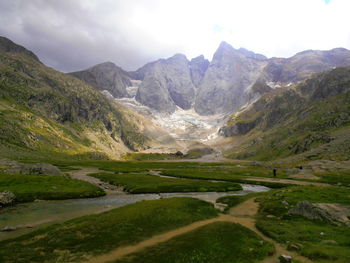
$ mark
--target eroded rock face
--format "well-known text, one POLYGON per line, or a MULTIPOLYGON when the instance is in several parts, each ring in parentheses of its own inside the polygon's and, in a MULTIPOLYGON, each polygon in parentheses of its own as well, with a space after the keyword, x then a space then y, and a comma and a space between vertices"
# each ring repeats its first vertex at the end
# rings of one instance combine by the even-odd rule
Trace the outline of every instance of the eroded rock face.
POLYGON ((16 198, 14 194, 10 191, 5 190, 5 191, 0 192, 0 207, 3 206, 12 205, 10 204, 14 203, 15 199, 16 198))
POLYGON ((85 70, 76 72, 68 73, 86 82, 92 86, 99 90, 106 90, 110 92, 114 97, 118 98, 127 97, 131 97, 128 93, 126 88, 132 85, 130 78, 127 72, 122 69, 114 64, 110 62, 104 62, 106 63, 99 64, 95 66, 85 70))
POLYGON ((225 42, 222 42, 215 54, 207 70, 200 86, 198 89, 198 93, 195 102, 195 110, 202 115, 212 115, 232 112, 238 109, 248 102, 249 94, 249 89, 258 79, 265 65, 267 64, 266 59, 246 50, 237 50, 225 42))
POLYGON ((185 56, 181 54, 178 54, 166 60, 160 60, 148 66, 145 66, 142 74, 144 77, 136 96, 136 100, 145 105, 162 112, 173 113, 177 106, 185 110, 190 109, 193 103, 195 94, 195 87, 192 82, 190 70, 189 66, 189 62, 185 56))

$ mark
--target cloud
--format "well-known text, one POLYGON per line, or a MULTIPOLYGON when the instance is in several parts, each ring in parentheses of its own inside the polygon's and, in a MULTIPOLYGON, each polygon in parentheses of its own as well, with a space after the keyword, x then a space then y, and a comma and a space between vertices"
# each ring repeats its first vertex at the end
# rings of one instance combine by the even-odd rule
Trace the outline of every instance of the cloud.
POLYGON ((5 36, 35 52, 45 64, 65 72, 83 69, 105 61, 111 61, 129 70, 135 69, 150 61, 171 56, 176 53, 185 53, 189 58, 203 54, 210 59, 221 41, 225 40, 237 48, 242 47, 270 56, 289 56, 306 49, 329 49, 340 46, 350 48, 350 18, 347 13, 350 8, 350 1, 346 0, 323 1, 319 0, 263 0, 150 0, 134 0, 130 1, 114 0, 30 0, 0 0, 0 35, 5 36))

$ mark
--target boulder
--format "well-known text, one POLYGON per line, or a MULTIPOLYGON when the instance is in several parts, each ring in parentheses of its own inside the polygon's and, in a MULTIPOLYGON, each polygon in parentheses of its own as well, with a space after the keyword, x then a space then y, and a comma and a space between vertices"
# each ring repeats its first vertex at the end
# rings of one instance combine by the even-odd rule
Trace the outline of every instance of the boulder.
POLYGON ((45 175, 62 176, 64 175, 58 168, 50 164, 46 163, 27 164, 21 163, 16 163, 11 166, 11 167, 4 170, 3 172, 7 174, 41 174, 45 175))
POLYGON ((280 262, 281 263, 291 263, 292 261, 292 257, 288 255, 282 255, 278 258, 280 262))
POLYGON ((290 209, 288 213, 292 215, 298 215, 313 220, 319 220, 331 223, 337 225, 350 225, 350 219, 346 216, 350 213, 350 208, 346 206, 338 204, 312 203, 308 201, 300 201, 294 207, 290 209))
POLYGON ((5 190, 5 191, 0 192, 0 207, 3 206, 5 206, 10 205, 14 203, 15 199, 16 198, 14 194, 10 191, 5 190))

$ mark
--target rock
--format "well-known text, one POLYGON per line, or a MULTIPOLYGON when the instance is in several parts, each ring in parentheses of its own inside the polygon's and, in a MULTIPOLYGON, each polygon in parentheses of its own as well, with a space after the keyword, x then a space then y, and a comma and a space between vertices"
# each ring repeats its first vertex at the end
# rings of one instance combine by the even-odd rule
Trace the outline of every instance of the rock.
POLYGON ((216 203, 215 202, 214 207, 222 212, 226 209, 228 205, 223 203, 216 203))
POLYGON ((322 240, 321 243, 328 244, 337 245, 338 243, 334 240, 322 240))
POLYGON ((293 251, 298 251, 303 248, 303 245, 299 243, 291 243, 293 244, 289 244, 287 248, 288 250, 293 251))
POLYGON ((278 258, 280 262, 281 263, 291 263, 292 261, 292 257, 288 255, 282 255, 278 258))
MULTIPOLYGON (((337 225, 350 225, 350 221, 347 216, 350 211, 350 207, 345 206, 338 204, 330 204, 316 203, 312 203, 308 201, 301 201, 296 204, 296 206, 290 209, 288 213, 292 215, 299 215, 312 220, 319 220, 331 223, 337 225)), ((319 235, 325 235, 322 231, 319 235)))
POLYGON ((10 205, 14 203, 15 199, 16 198, 14 194, 10 191, 5 190, 5 191, 0 192, 0 207, 3 206, 5 206, 10 205))
POLYGON ((62 176, 64 175, 58 168, 50 164, 46 163, 27 164, 21 163, 16 163, 9 168, 4 170, 3 172, 7 174, 41 174, 45 175, 62 176))
POLYGON ((268 215, 265 217, 270 218, 276 218, 276 216, 272 215, 268 215))
POLYGON ((6 226, 0 231, 5 232, 10 232, 15 231, 19 228, 11 226, 6 226))
POLYGON ((280 204, 287 205, 288 207, 289 203, 286 201, 284 200, 280 202, 282 203, 280 204))
POLYGON ((322 236, 326 234, 324 232, 320 232, 321 237, 322 236))

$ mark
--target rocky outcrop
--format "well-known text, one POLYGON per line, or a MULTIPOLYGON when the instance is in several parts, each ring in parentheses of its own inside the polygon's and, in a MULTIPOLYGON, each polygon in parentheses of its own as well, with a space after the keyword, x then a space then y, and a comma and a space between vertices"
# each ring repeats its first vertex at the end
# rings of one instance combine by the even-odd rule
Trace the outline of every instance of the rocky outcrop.
POLYGON ((243 135, 247 133, 255 127, 258 122, 258 120, 254 120, 256 121, 247 122, 243 122, 237 123, 233 125, 229 126, 224 126, 219 129, 219 135, 226 137, 236 136, 239 135, 243 135))
POLYGON ((235 111, 248 102, 248 88, 256 82, 267 62, 263 57, 253 55, 254 53, 243 50, 237 50, 225 42, 222 42, 215 54, 207 70, 200 86, 198 89, 198 93, 195 102, 195 110, 202 115, 210 115, 227 113, 235 111))
POLYGON ((126 97, 130 97, 127 91, 127 87, 132 86, 130 78, 127 72, 122 69, 114 64, 110 62, 104 62, 106 63, 99 64, 95 66, 85 70, 76 72, 68 73, 77 78, 86 82, 97 89, 102 91, 105 90, 109 91, 114 97, 119 98, 126 97))
POLYGON ((308 201, 299 201, 293 208, 289 210, 289 214, 293 215, 297 215, 313 220, 318 220, 328 222, 337 225, 350 225, 350 221, 348 217, 350 213, 350 208, 339 204, 330 204, 312 203, 308 201))
POLYGON ((10 191, 5 190, 5 191, 0 192, 0 207, 5 206, 6 206, 10 205, 14 203, 15 199, 16 198, 14 194, 10 191))
POLYGON ((15 163, 10 167, 4 170, 3 173, 8 174, 28 174, 37 175, 35 174, 42 175, 64 176, 63 175, 63 173, 56 167, 50 164, 46 163, 27 164, 23 163, 15 163))
POLYGON ((168 59, 164 60, 163 59, 151 64, 143 69, 144 71, 142 74, 144 78, 140 86, 136 95, 136 100, 145 105, 162 112, 170 113, 174 112, 177 106, 186 110, 191 108, 194 100, 195 92, 195 88, 192 82, 191 77, 188 60, 183 54, 178 54, 168 59))

